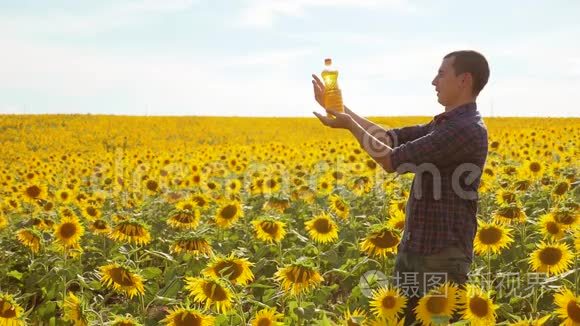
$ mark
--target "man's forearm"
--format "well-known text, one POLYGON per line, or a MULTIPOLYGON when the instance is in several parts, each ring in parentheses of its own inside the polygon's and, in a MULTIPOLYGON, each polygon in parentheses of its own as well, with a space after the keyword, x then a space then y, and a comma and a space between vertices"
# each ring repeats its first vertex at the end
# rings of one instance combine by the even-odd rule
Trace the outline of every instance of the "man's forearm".
POLYGON ((361 146, 386 172, 394 172, 392 167, 390 155, 391 155, 392 149, 389 145, 384 143, 368 132, 359 124, 353 119, 351 124, 348 129, 353 135, 357 140, 361 146))
POLYGON ((394 146, 390 138, 386 132, 387 130, 381 127, 365 118, 361 117, 349 109, 345 105, 345 112, 351 116, 356 123, 360 125, 363 129, 376 138, 382 142, 390 147, 394 146))

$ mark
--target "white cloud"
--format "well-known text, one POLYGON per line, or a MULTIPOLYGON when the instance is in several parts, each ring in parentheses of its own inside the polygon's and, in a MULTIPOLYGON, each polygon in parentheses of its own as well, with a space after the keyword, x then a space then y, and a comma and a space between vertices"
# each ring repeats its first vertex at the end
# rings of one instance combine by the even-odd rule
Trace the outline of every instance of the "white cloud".
POLYGON ((121 27, 144 23, 152 17, 180 12, 191 8, 201 0, 166 0, 162 1, 156 0, 126 0, 118 1, 83 12, 75 12, 64 10, 54 11, 37 14, 9 14, 0 15, 0 31, 9 31, 36 36, 45 34, 76 35, 114 30, 121 27))
MULTIPOLYGON (((338 63, 343 77, 341 83, 347 104, 362 115, 433 115, 442 111, 430 84, 443 55, 452 50, 474 48, 485 54, 490 62, 492 71, 490 82, 478 101, 483 115, 493 115, 528 116, 541 115, 564 116, 580 116, 580 112, 574 104, 580 102, 580 45, 569 40, 580 39, 580 28, 568 26, 512 41, 501 38, 491 44, 472 42, 447 43, 429 39, 404 39, 405 35, 363 34, 354 29, 351 33, 335 34, 325 32, 289 34, 293 40, 307 40, 313 47, 294 47, 290 43, 286 49, 264 49, 237 56, 190 55, 177 48, 164 49, 161 55, 141 51, 119 52, 113 48, 66 45, 28 40, 10 31, 23 33, 39 31, 69 34, 92 32, 145 22, 149 17, 187 10, 197 2, 185 0, 124 2, 79 17, 66 13, 55 15, 0 17, 0 33, 3 49, 0 53, 0 112, 71 112, 153 114, 222 115, 311 116, 311 111, 320 108, 314 103, 309 78, 312 58, 322 59, 323 47, 317 41, 326 38, 361 47, 357 55, 344 55, 338 63), (410 85, 405 91, 386 88, 393 84, 410 85), (17 100, 10 93, 31 94, 17 100), (372 46, 373 51, 365 52, 365 46, 372 46), (38 100, 47 99, 45 103, 34 105, 38 100), (512 64, 517 65, 520 70, 514 72, 512 64), (103 103, 96 112, 97 103, 103 103)), ((283 15, 301 15, 313 7, 334 6, 380 8, 412 8, 407 1, 339 0, 256 1, 252 0, 244 12, 251 18, 247 23, 263 21, 268 24, 283 15)))
MULTIPOLYGON (((26 102, 12 103, 2 110, 18 108, 39 112, 87 112, 87 106, 94 110, 93 100, 101 101, 107 106, 98 110, 103 113, 130 112, 134 114, 156 114, 199 115, 266 115, 275 111, 287 116, 296 115, 298 107, 304 107, 311 91, 309 83, 293 80, 288 73, 305 54, 310 52, 306 49, 298 50, 259 52, 238 57, 187 57, 107 52, 96 49, 80 49, 72 47, 58 47, 39 43, 11 42, 5 44, 10 51, 0 52, 0 87, 8 94, 15 91, 29 93, 31 97, 48 97, 53 96, 70 99, 67 105, 79 105, 75 108, 62 107, 60 102, 48 102, 37 108, 26 102), (270 67, 257 77, 231 75, 231 68, 253 70, 257 65, 270 67), (294 96, 301 93, 306 96, 294 96)), ((305 115, 308 111, 298 113, 305 115)))
POLYGON ((309 8, 331 7, 335 8, 339 7, 362 8, 372 9, 385 8, 399 12, 414 12, 418 11, 418 7, 410 3, 406 0, 246 0, 247 4, 243 9, 239 17, 239 24, 244 26, 259 27, 268 27, 272 25, 275 19, 284 16, 291 16, 298 17, 303 15, 309 8))

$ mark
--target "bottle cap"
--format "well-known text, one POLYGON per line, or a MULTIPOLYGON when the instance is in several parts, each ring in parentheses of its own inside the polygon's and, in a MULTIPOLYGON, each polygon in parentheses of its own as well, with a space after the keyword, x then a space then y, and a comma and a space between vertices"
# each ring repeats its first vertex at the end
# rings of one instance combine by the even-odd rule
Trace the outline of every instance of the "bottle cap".
POLYGON ((326 58, 324 61, 327 66, 332 64, 332 59, 330 58, 326 58))

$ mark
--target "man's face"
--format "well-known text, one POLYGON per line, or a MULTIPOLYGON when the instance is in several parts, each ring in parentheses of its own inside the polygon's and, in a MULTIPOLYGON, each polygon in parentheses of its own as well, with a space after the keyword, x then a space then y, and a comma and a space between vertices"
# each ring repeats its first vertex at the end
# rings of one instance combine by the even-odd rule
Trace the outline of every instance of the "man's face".
POLYGON ((466 85, 465 80, 466 74, 455 75, 455 71, 453 67, 453 62, 455 59, 454 56, 444 59, 438 71, 438 73, 432 82, 432 85, 436 88, 439 103, 446 107, 454 105, 458 100, 466 85))

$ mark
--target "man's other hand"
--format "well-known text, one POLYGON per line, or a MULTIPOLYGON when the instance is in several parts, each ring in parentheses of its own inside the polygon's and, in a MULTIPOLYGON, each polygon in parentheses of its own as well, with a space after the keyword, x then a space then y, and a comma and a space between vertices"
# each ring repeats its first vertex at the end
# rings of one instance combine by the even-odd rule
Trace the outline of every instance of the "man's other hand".
POLYGON ((316 112, 313 112, 314 114, 324 125, 332 128, 349 129, 351 128, 354 122, 351 116, 345 113, 326 110, 327 113, 333 117, 333 118, 326 117, 316 112))

